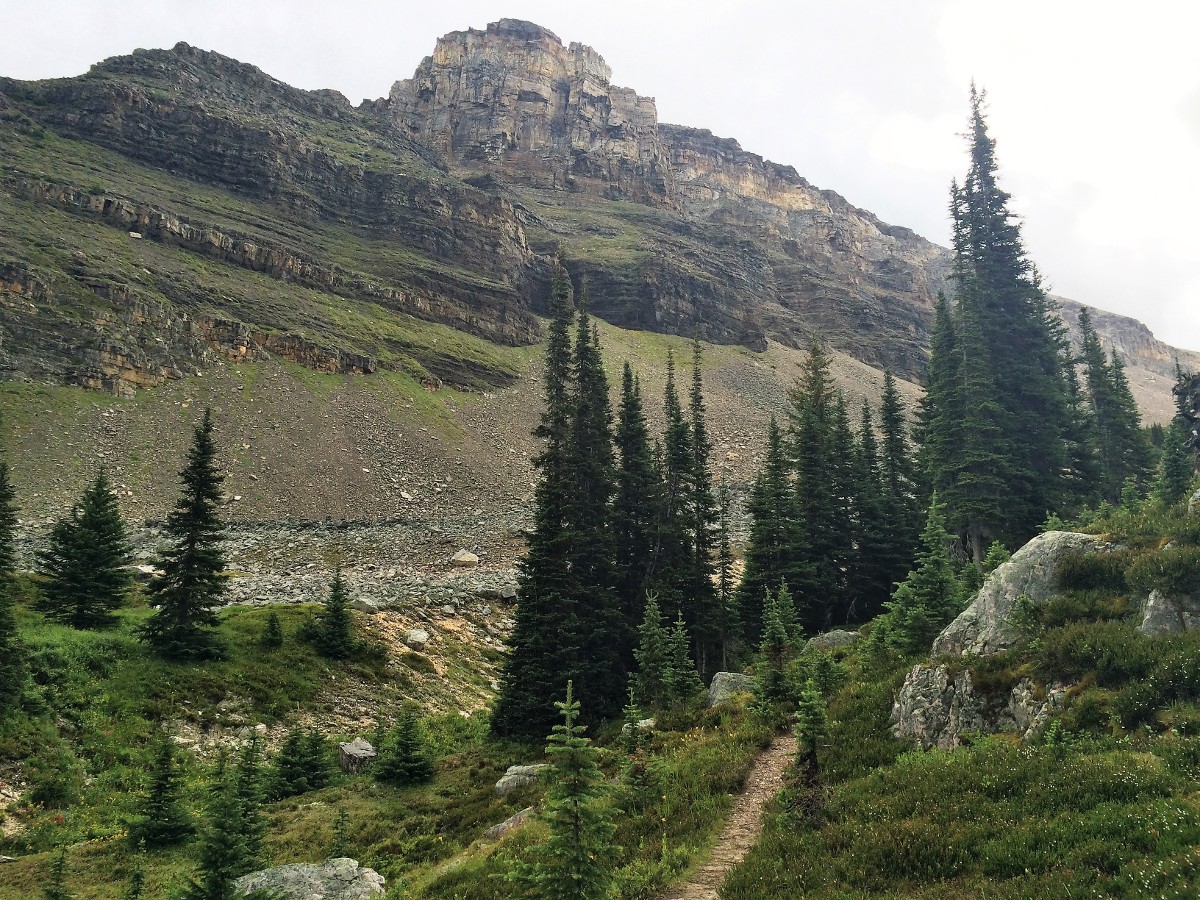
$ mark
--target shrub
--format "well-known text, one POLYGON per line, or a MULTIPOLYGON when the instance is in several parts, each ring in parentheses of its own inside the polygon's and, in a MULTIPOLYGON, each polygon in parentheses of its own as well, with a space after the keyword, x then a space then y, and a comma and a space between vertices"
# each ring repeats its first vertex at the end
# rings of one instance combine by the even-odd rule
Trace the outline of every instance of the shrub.
POLYGON ((1091 623, 1077 623, 1044 632, 1035 663, 1044 680, 1075 682, 1091 672, 1099 685, 1106 687, 1120 687, 1131 679, 1143 678, 1154 669, 1160 657, 1161 647, 1138 632, 1131 624, 1103 621, 1091 623))
POLYGON ((1200 592, 1200 547, 1180 547, 1176 546, 1145 554, 1134 561, 1127 570, 1126 577, 1130 588, 1136 592, 1146 594, 1156 589, 1170 596, 1200 592))
POLYGON ((1058 585, 1064 591, 1081 591, 1104 590, 1123 594, 1128 588, 1126 582, 1125 571, 1130 562, 1129 554, 1124 552, 1071 554, 1062 560, 1056 573, 1058 585))

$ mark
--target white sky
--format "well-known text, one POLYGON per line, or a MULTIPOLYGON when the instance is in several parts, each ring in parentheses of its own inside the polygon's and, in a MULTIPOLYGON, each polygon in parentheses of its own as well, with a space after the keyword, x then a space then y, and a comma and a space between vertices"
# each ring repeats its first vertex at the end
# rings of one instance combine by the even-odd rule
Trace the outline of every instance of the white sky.
POLYGON ((709 129, 779 163, 791 164, 815 185, 836 190, 853 203, 944 244, 948 242, 947 184, 966 169, 964 130, 971 77, 987 90, 1003 181, 1023 219, 1027 246, 1051 290, 1097 307, 1138 317, 1169 343, 1200 350, 1200 54, 1200 3, 1183 0, 1126 0, 793 0, 789 2, 654 0, 583 3, 509 0, 367 2, 363 0, 0 0, 0 76, 40 78, 82 74, 94 62, 141 47, 168 47, 180 40, 246 61, 299 88, 337 88, 354 101, 385 96, 394 81, 409 77, 440 35, 508 17, 529 19, 600 51, 612 68, 614 82, 656 98, 661 121, 709 129))

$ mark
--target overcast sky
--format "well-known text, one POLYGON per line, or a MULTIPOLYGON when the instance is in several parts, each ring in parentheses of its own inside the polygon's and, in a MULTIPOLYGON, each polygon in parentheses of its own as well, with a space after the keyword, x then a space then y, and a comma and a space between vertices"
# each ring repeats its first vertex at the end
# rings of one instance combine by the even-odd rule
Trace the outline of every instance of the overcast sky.
POLYGON ((337 88, 354 101, 385 96, 394 80, 409 77, 440 35, 508 17, 529 19, 600 51, 612 68, 614 82, 656 98, 661 121, 709 129, 777 162, 790 164, 817 186, 836 190, 853 203, 944 244, 948 242, 947 188, 966 166, 964 141, 968 84, 973 77, 988 93, 1003 182, 1024 222, 1026 245, 1052 291, 1092 305, 1138 317, 1169 343, 1200 350, 1200 70, 1197 64, 1200 4, 1186 0, 1149 0, 1137 5, 1106 0, 871 0, 766 2, 653 0, 582 3, 511 0, 380 2, 313 0, 0 0, 0 74, 23 79, 83 74, 92 62, 141 47, 168 47, 180 40, 238 58, 300 88, 337 88))

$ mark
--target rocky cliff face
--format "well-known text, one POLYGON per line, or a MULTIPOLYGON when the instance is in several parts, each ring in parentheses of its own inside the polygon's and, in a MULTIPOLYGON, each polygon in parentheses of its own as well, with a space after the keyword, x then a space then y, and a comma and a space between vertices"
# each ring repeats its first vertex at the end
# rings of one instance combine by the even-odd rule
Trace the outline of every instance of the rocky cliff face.
MULTIPOLYGON (((28 84, 0 78, 0 137, 7 153, 0 177, 0 218, 20 225, 0 232, 0 368, 8 377, 63 380, 122 392, 157 383, 241 346, 223 335, 244 330, 250 352, 274 353, 324 371, 398 370, 475 387, 501 383, 512 374, 463 361, 461 342, 408 322, 434 322, 500 345, 533 343, 552 271, 560 257, 577 285, 588 280, 592 311, 616 324, 765 349, 770 341, 803 348, 814 335, 874 367, 886 366, 914 381, 922 378, 935 294, 947 279, 948 251, 810 184, 792 168, 772 163, 709 131, 658 123, 653 100, 614 85, 601 55, 528 22, 502 20, 486 28, 446 34, 410 80, 397 82, 388 97, 355 109, 339 93, 293 89, 252 66, 183 44, 106 60, 83 77, 28 84)), ((1097 314, 1098 330, 1127 361, 1131 386, 1151 421, 1169 416, 1172 351, 1134 321, 1097 314)))
POLYGON ((438 40, 434 53, 423 61, 411 79, 394 84, 385 108, 399 134, 434 149, 444 158, 460 164, 500 163, 512 174, 535 186, 557 190, 586 190, 616 199, 671 205, 674 196, 668 154, 657 132, 657 113, 653 99, 611 84, 611 69, 594 49, 575 43, 565 47, 555 34, 533 23, 504 18, 482 30, 455 31, 438 40))

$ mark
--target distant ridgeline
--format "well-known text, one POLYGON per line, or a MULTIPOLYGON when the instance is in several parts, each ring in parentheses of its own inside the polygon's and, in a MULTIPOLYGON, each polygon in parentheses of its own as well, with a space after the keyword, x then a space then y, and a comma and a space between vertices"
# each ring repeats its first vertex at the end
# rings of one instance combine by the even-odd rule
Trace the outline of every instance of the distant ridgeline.
MULTIPOLYGON (((6 153, 0 184, 0 217, 15 226, 0 232, 0 377, 75 384, 126 394, 206 369, 218 358, 253 359, 269 352, 307 368, 336 373, 404 372, 426 383, 484 388, 510 383, 515 374, 489 355, 488 345, 524 346, 539 340, 555 258, 561 258, 575 283, 589 279, 592 313, 618 325, 764 349, 768 340, 803 348, 816 333, 831 347, 914 382, 923 379, 936 293, 947 284, 949 251, 811 184, 791 167, 773 163, 705 130, 659 123, 654 99, 611 83, 611 70, 597 51, 528 22, 508 20, 443 36, 411 78, 396 82, 387 97, 354 107, 336 91, 298 91, 252 66, 184 44, 105 60, 80 77, 30 83, 0 78, 0 138, 6 153), (470 340, 430 330, 447 326, 470 340)), ((1135 395, 1154 418, 1167 418, 1175 353, 1134 320, 1097 313, 1096 330, 1124 358, 1135 395)), ((1200 370, 1200 356, 1182 355, 1185 370, 1200 370)), ((1079 310, 1067 303, 1062 314, 1070 324, 1079 310)))

